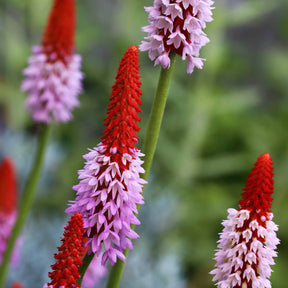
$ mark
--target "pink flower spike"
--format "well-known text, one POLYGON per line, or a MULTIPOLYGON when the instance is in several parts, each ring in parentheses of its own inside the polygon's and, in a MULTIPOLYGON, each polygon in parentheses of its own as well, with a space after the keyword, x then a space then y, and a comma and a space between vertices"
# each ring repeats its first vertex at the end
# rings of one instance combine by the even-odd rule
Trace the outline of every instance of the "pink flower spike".
POLYGON ((191 59, 199 56, 199 51, 202 46, 206 45, 209 41, 202 29, 206 28, 206 22, 212 22, 212 8, 213 1, 209 0, 179 0, 175 1, 169 0, 154 0, 154 7, 146 7, 145 9, 149 14, 148 20, 151 24, 141 29, 149 35, 144 38, 148 41, 143 41, 139 47, 141 51, 149 51, 149 56, 152 61, 154 61, 156 57, 155 65, 160 63, 164 69, 165 68, 169 67, 167 60, 162 61, 164 55, 169 57, 170 52, 174 52, 182 57, 183 61, 187 57, 189 62, 187 69, 187 73, 192 73, 195 66, 201 70, 203 63, 191 61, 191 59), (155 41, 157 37, 161 37, 161 41, 155 41))
POLYGON ((209 273, 215 275, 213 280, 218 288, 238 288, 243 287, 250 288, 271 288, 270 282, 267 278, 271 275, 271 270, 270 266, 275 264, 273 259, 278 254, 274 251, 280 242, 275 233, 279 227, 272 221, 273 215, 270 209, 272 200, 273 186, 272 160, 269 153, 264 153, 258 159, 248 179, 242 194, 243 199, 239 201, 239 210, 228 209, 228 219, 222 222, 224 228, 220 236, 218 247, 215 256, 216 263, 215 268, 209 273))
POLYGON ((141 94, 139 77, 138 50, 137 46, 131 46, 125 53, 120 63, 115 83, 112 88, 112 93, 110 97, 110 103, 108 107, 104 133, 99 144, 87 154, 83 156, 86 162, 83 170, 78 171, 80 182, 72 188, 76 191, 76 199, 70 203, 70 207, 66 209, 66 213, 73 214, 79 211, 83 216, 85 232, 84 236, 88 238, 89 253, 94 253, 100 257, 103 266, 108 259, 113 266, 118 259, 125 261, 123 252, 126 248, 133 249, 131 239, 135 239, 139 236, 132 230, 131 225, 140 223, 136 217, 137 211, 137 205, 143 204, 142 187, 146 182, 139 175, 145 171, 140 165, 144 162, 139 159, 144 155, 134 145, 139 141, 136 132, 140 129, 136 123, 142 119, 137 114, 142 111, 139 106, 141 102, 140 96, 141 94))
POLYGON ((41 45, 32 47, 32 55, 29 59, 29 66, 23 72, 25 78, 20 88, 27 93, 26 106, 35 122, 41 122, 50 123, 53 118, 55 122, 66 122, 72 118, 72 112, 73 108, 79 106, 78 96, 82 89, 81 81, 84 75, 80 72, 81 61, 81 57, 74 54, 75 13, 75 7, 74 0, 54 0, 53 6, 50 14, 41 45))

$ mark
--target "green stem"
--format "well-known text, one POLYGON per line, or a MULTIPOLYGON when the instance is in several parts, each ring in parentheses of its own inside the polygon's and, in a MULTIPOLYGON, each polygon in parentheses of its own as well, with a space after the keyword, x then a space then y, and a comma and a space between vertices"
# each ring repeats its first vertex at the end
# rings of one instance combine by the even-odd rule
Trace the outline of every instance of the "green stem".
POLYGON ((143 146, 141 152, 145 154, 143 166, 145 172, 142 178, 147 181, 156 148, 158 139, 162 121, 169 89, 170 85, 170 82, 174 66, 175 58, 176 54, 172 53, 174 54, 170 54, 170 58, 171 62, 169 69, 165 69, 161 68, 161 71, 156 92, 150 115, 143 146))
POLYGON ((23 193, 22 199, 19 205, 20 205, 17 219, 8 242, 7 245, 6 251, 5 251, 2 264, 0 268, 0 288, 4 288, 5 278, 8 271, 10 258, 14 247, 15 242, 20 234, 30 211, 41 172, 44 160, 45 151, 47 146, 51 128, 49 127, 52 125, 43 125, 40 132, 38 142, 38 146, 35 158, 33 167, 31 171, 23 193))
MULTIPOLYGON (((150 115, 142 152, 145 154, 143 166, 145 173, 142 178, 145 180, 147 180, 153 159, 155 152, 159 135, 160 130, 164 112, 170 84, 175 58, 175 54, 170 55, 171 62, 170 69, 165 69, 161 68, 161 71, 155 96, 150 115)), ((125 263, 118 259, 114 266, 111 268, 106 288, 118 288, 121 280, 125 264, 125 263)), ((124 252, 125 257, 127 257, 129 249, 126 249, 124 252)))

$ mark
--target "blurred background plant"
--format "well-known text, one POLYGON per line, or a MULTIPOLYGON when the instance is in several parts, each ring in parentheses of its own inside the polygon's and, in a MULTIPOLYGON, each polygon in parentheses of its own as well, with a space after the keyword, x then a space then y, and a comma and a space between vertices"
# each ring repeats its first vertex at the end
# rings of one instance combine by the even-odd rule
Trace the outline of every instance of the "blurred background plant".
MULTIPOLYGON (((201 56, 207 59, 203 69, 187 76, 185 63, 177 61, 169 95, 161 133, 149 183, 145 193, 146 204, 140 210, 141 226, 136 228, 141 238, 135 241, 135 250, 129 255, 121 287, 153 287, 206 288, 214 286, 208 273, 216 263, 213 259, 222 219, 226 219, 228 207, 237 208, 237 203, 246 178, 258 156, 268 151, 274 160, 275 171, 275 191, 272 209, 275 221, 280 227, 278 234, 281 242, 278 249, 279 253, 271 279, 273 288, 286 288, 287 247, 282 244, 288 241, 288 200, 286 196, 288 160, 288 75, 288 2, 284 0, 275 1, 245 0, 220 0, 215 2, 214 21, 208 24, 206 31, 211 41, 201 52, 201 56)), ((46 157, 46 162, 32 213, 26 226, 23 238, 22 262, 18 268, 10 271, 8 287, 17 280, 22 282, 25 287, 36 288, 47 282, 51 264, 68 217, 64 212, 68 199, 74 199, 74 193, 71 188, 77 181, 77 170, 83 167, 82 155, 99 142, 107 105, 118 63, 128 46, 140 43, 144 36, 141 27, 148 24, 147 15, 142 6, 152 6, 152 1, 114 0, 104 1, 77 1, 77 52, 83 56, 84 92, 80 97, 81 107, 74 110, 74 120, 66 124, 54 125, 51 142, 46 157)), ((36 127, 24 107, 25 95, 19 89, 22 78, 21 71, 26 67, 31 45, 39 43, 52 0, 0 0, 0 157, 11 155, 16 163, 21 191, 30 168, 36 145, 36 127)), ((143 97, 140 143, 142 143, 159 72, 159 67, 154 68, 146 53, 140 53, 143 97)), ((105 287, 105 278, 99 287, 105 287)))

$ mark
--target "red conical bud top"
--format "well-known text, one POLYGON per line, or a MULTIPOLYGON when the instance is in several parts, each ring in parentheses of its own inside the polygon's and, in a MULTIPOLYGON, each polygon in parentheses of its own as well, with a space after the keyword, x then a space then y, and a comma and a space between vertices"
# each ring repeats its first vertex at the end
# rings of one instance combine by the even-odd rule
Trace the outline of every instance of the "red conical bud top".
POLYGON ((13 283, 14 284, 10 287, 13 288, 23 288, 23 286, 21 282, 17 282, 13 283))
MULTIPOLYGON (((103 144, 110 148, 117 148, 117 152, 114 156, 113 161, 120 163, 123 155, 125 153, 131 154, 130 149, 136 148, 133 145, 139 141, 136 132, 140 129, 136 123, 142 119, 136 114, 143 111, 139 107, 141 104, 140 96, 142 93, 140 90, 141 85, 139 73, 139 69, 138 50, 137 46, 131 46, 124 55, 120 63, 115 83, 112 87, 112 92, 110 96, 110 103, 107 110, 108 117, 105 120, 106 129, 102 132, 105 134, 101 137, 103 144), (117 159, 117 157, 121 157, 121 159, 117 159)), ((108 154, 110 149, 107 149, 108 154)))
POLYGON ((79 266, 82 265, 81 257, 83 257, 83 248, 82 246, 84 242, 83 239, 84 228, 83 227, 83 221, 82 217, 80 213, 75 213, 70 219, 65 229, 62 240, 62 245, 58 248, 59 254, 54 254, 54 258, 58 261, 54 265, 50 265, 54 272, 48 272, 49 276, 52 281, 47 285, 52 285, 57 288, 63 286, 66 288, 79 287, 76 281, 79 279, 80 275, 78 271, 79 266))
POLYGON ((17 193, 17 183, 16 178, 15 171, 12 159, 8 157, 7 157, 2 160, 2 161, 0 165, 0 212, 2 212, 6 214, 9 214, 16 209, 17 193))
POLYGON ((272 200, 271 195, 273 192, 273 183, 274 183, 272 178, 274 174, 272 172, 274 168, 272 167, 273 163, 269 153, 263 153, 257 160, 248 178, 245 186, 244 191, 241 195, 242 195, 243 200, 239 201, 239 207, 242 209, 246 209, 252 211, 256 211, 259 216, 266 214, 267 212, 271 212, 270 209, 272 200))
POLYGON ((64 62, 66 57, 72 55, 74 51, 75 18, 75 5, 74 0, 54 0, 52 9, 49 16, 42 42, 42 46, 44 47, 44 52, 50 56, 49 61, 54 62, 60 59, 64 62))

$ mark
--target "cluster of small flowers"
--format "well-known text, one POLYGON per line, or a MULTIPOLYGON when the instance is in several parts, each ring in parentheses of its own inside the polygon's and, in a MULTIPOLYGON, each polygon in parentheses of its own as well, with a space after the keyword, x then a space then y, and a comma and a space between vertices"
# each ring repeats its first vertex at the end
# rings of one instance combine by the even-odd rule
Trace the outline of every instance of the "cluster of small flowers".
POLYGON ((29 58, 29 66, 22 72, 26 77, 23 82, 21 87, 23 91, 27 92, 26 106, 35 122, 41 122, 50 123, 53 118, 55 122, 66 122, 72 118, 71 112, 74 107, 79 106, 78 95, 82 90, 82 86, 81 81, 84 75, 80 72, 81 60, 81 56, 74 54, 75 13, 75 7, 74 0, 63 0, 61 1, 55 0, 51 11, 43 37, 42 45, 32 47, 32 51, 33 55, 29 58))
MULTIPOLYGON (((113 265, 116 261, 117 256, 123 261, 126 259, 122 252, 127 248, 132 249, 133 245, 128 238, 135 239, 139 236, 131 228, 131 224, 141 224, 134 214, 137 214, 137 204, 143 204, 142 189, 142 185, 146 182, 139 177, 139 173, 145 173, 141 165, 143 162, 139 158, 142 154, 136 149, 129 154, 124 154, 122 158, 122 163, 129 168, 122 171, 117 162, 111 161, 111 157, 105 155, 107 148, 101 143, 87 154, 83 156, 86 161, 84 169, 79 171, 79 179, 84 179, 77 185, 73 187, 77 192, 78 195, 74 204, 65 211, 71 215, 74 211, 80 211, 84 217, 85 236, 89 238, 88 243, 91 252, 96 253, 98 257, 102 250, 101 243, 104 243, 105 249, 102 260, 102 265, 106 262, 108 258, 113 265), (114 243, 114 248, 111 243, 114 243)), ((113 149, 112 153, 117 153, 117 149, 113 149)))
POLYGON ((217 252, 215 257, 217 269, 210 272, 215 275, 212 281, 218 281, 217 286, 218 288, 243 286, 245 282, 248 288, 248 283, 252 283, 256 287, 270 287, 270 283, 268 279, 271 275, 271 270, 270 266, 275 264, 273 257, 278 256, 274 250, 279 243, 278 239, 275 232, 279 229, 272 220, 274 214, 270 213, 266 217, 262 215, 261 224, 256 219, 252 220, 250 211, 246 210, 242 210, 238 211, 234 209, 228 209, 228 220, 223 221, 224 230, 221 234, 217 252))
POLYGON ((80 183, 72 188, 77 192, 77 197, 65 211, 70 214, 80 212, 83 216, 85 232, 85 237, 88 237, 89 253, 93 253, 102 258, 103 266, 108 259, 113 266, 117 258, 126 261, 123 252, 126 248, 133 249, 131 239, 139 237, 133 230, 130 225, 141 224, 137 218, 137 205, 143 204, 142 187, 146 182, 138 175, 145 172, 141 166, 142 162, 139 157, 144 155, 133 144, 139 140, 135 132, 139 129, 137 123, 140 119, 136 113, 141 110, 138 106, 141 93, 140 89, 138 55, 138 50, 136 46, 132 46, 126 52, 121 60, 110 98, 110 103, 105 121, 106 128, 100 144, 83 157, 86 161, 84 169, 78 172, 80 183), (100 256, 103 244, 105 252, 100 256), (129 86, 125 84, 129 78, 129 86))
POLYGON ((192 73, 195 66, 201 69, 203 65, 203 59, 199 57, 199 51, 202 46, 206 45, 209 41, 202 29, 206 28, 206 22, 212 21, 212 7, 213 1, 209 0, 154 0, 154 7, 147 7, 145 8, 149 15, 149 21, 151 24, 142 28, 144 32, 148 33, 147 37, 144 38, 149 42, 143 41, 139 48, 143 51, 149 50, 149 56, 151 60, 155 59, 155 65, 160 64, 165 68, 170 66, 170 61, 169 54, 174 52, 180 55, 184 61, 184 59, 188 58, 187 72, 192 73))
POLYGON ((73 108, 79 106, 78 95, 81 91, 81 81, 83 77, 82 73, 80 72, 81 62, 81 57, 78 55, 71 55, 70 57, 66 57, 65 61, 59 60, 55 52, 48 53, 46 49, 40 46, 34 46, 32 49, 33 56, 29 57, 29 66, 22 72, 26 77, 21 86, 22 90, 27 92, 28 96, 26 102, 26 106, 35 121, 40 122, 50 123, 52 118, 57 122, 66 122, 72 118, 72 114, 71 112, 73 108))
POLYGON ((272 221, 273 215, 270 209, 272 199, 270 195, 273 193, 272 166, 272 161, 269 153, 265 153, 258 158, 247 182, 242 196, 243 200, 239 201, 240 210, 228 209, 228 220, 223 221, 224 228, 219 240, 218 249, 215 255, 216 264, 216 268, 209 273, 215 274, 213 281, 217 281, 217 288, 240 287, 271 288, 270 282, 267 278, 271 275, 271 270, 270 266, 275 264, 273 258, 278 254, 274 251, 280 242, 275 233, 278 229, 277 225, 272 221))

